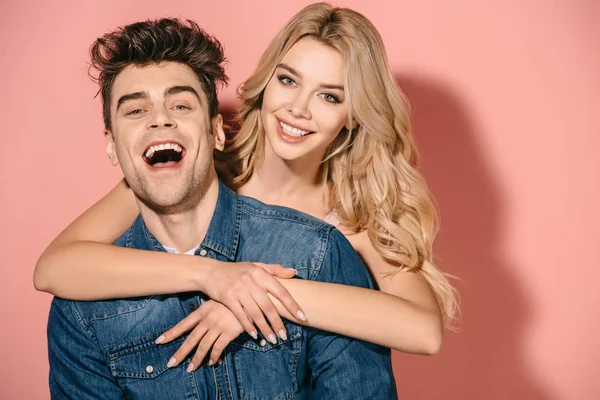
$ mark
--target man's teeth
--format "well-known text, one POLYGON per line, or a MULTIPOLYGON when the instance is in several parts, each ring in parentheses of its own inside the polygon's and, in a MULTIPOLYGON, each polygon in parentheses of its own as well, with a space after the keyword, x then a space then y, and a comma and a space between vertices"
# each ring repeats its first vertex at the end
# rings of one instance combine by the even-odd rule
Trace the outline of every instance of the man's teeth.
POLYGON ((147 158, 151 158, 156 151, 165 150, 169 149, 181 153, 183 149, 182 148, 182 147, 177 144, 173 143, 165 143, 167 144, 154 145, 148 148, 145 154, 146 159, 147 158))
POLYGON ((309 131, 304 131, 290 126, 280 121, 280 125, 285 133, 292 136, 299 137, 304 136, 310 133, 309 131))

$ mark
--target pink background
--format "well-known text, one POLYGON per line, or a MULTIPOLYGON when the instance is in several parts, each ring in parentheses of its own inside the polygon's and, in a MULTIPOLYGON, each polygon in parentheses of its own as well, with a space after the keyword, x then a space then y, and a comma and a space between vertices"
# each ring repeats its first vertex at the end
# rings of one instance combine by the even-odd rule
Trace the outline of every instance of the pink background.
MULTIPOLYGON (((401 399, 600 399, 598 342, 600 257, 597 233, 600 197, 600 137, 598 118, 600 95, 599 1, 403 1, 389 2, 366 0, 338 2, 361 11, 375 23, 385 40, 393 72, 414 105, 415 134, 423 154, 424 171, 441 208, 443 224, 436 247, 445 269, 463 278, 457 284, 462 294, 464 320, 461 333, 448 333, 441 354, 430 358, 394 354, 394 366, 401 399)), ((0 399, 48 399, 45 328, 51 296, 33 290, 32 269, 42 250, 65 225, 118 182, 120 170, 111 168, 104 153, 100 101, 94 98, 96 87, 86 78, 87 51, 94 38, 115 27, 149 17, 182 16, 194 19, 222 41, 231 62, 228 71, 233 85, 222 93, 222 105, 235 108, 234 87, 252 72, 260 54, 279 28, 308 1, 74 1, 2 1, 0 8, 0 105, 2 136, 0 164, 3 261, 0 289, 2 332, 0 374, 0 399)))

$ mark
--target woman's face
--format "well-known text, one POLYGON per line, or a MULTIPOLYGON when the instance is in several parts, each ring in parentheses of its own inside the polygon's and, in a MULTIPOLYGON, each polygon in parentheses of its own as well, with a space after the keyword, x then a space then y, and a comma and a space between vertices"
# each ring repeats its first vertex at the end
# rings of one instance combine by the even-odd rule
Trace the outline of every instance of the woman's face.
POLYGON ((347 123, 347 109, 345 103, 344 78, 344 61, 339 52, 312 38, 304 38, 297 42, 288 52, 277 67, 264 92, 261 116, 267 140, 274 154, 284 160, 289 161, 297 160, 306 156, 322 159, 326 149, 347 123))

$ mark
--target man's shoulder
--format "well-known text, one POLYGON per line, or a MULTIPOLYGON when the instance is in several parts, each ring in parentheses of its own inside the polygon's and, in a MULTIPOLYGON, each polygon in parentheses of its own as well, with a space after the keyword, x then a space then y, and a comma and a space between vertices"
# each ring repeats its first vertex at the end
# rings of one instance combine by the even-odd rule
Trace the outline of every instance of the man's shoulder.
POLYGON ((324 221, 290 208, 268 205, 249 197, 239 196, 243 217, 241 233, 245 245, 240 249, 241 254, 251 259, 261 256, 270 258, 267 262, 279 263, 298 270, 298 278, 350 284, 355 286, 372 287, 367 269, 347 238, 338 229, 324 221))
POLYGON ((114 243, 114 245, 120 247, 128 247, 127 244, 129 240, 129 238, 131 234, 131 229, 133 228, 129 227, 114 243))
POLYGON ((115 246, 148 250, 152 247, 150 243, 142 216, 139 214, 130 227, 113 243, 115 246))
POLYGON ((319 233, 330 232, 333 228, 333 226, 320 219, 291 208, 266 204, 254 198, 238 195, 240 201, 242 212, 247 218, 253 218, 268 221, 274 224, 294 224, 304 226, 319 233))
POLYGON ((240 244, 237 255, 238 260, 281 264, 298 270, 298 277, 314 280, 322 265, 324 260, 328 258, 330 237, 335 228, 331 225, 311 216, 286 207, 267 205, 255 199, 243 196, 238 196, 238 209, 240 216, 240 244))

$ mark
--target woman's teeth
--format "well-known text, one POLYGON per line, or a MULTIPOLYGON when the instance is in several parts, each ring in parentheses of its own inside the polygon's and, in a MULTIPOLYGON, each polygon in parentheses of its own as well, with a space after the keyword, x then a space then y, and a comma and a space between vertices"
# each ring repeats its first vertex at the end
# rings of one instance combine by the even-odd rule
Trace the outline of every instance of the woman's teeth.
POLYGON ((290 126, 280 121, 279 120, 280 125, 285 133, 291 136, 298 137, 304 136, 310 133, 310 131, 304 131, 290 126))

